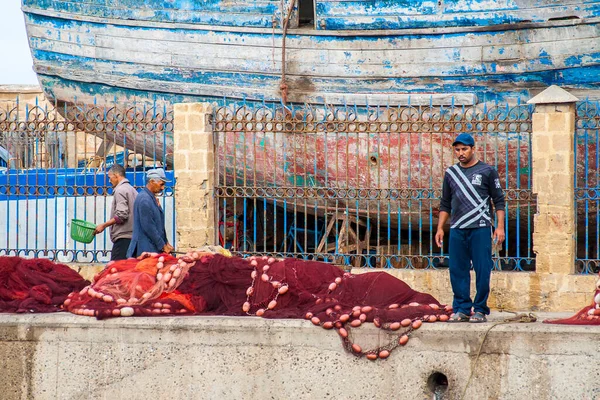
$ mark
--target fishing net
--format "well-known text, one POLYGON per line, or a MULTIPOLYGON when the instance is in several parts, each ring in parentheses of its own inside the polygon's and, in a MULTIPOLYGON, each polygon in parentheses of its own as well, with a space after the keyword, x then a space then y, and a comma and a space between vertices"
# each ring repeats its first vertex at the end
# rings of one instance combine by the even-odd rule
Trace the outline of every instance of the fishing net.
POLYGON ((578 312, 573 316, 565 319, 545 320, 542 322, 549 324, 557 324, 580 325, 600 325, 600 280, 598 280, 596 284, 596 289, 592 303, 592 304, 585 307, 578 312))
POLYGON ((12 257, 0 256, 0 312, 15 312, 20 313, 31 312, 42 313, 59 311, 68 294, 81 289, 89 283, 68 266, 54 263, 45 259, 25 259, 18 257, 12 257))
POLYGON ((96 276, 92 285, 70 295, 64 304, 66 309, 76 314, 101 318, 138 315, 144 316, 159 315, 198 314, 242 316, 247 315, 268 318, 305 318, 326 329, 336 329, 347 350, 370 359, 386 358, 393 349, 406 343, 412 331, 419 328, 423 322, 446 321, 450 311, 430 295, 417 292, 400 280, 382 271, 357 275, 345 273, 337 267, 326 263, 293 259, 277 259, 270 257, 251 257, 246 259, 200 250, 179 258, 147 253, 136 259, 110 262, 106 269, 96 276), (358 345, 351 342, 349 331, 366 322, 372 322, 378 327, 393 333, 390 343, 365 351, 358 345))

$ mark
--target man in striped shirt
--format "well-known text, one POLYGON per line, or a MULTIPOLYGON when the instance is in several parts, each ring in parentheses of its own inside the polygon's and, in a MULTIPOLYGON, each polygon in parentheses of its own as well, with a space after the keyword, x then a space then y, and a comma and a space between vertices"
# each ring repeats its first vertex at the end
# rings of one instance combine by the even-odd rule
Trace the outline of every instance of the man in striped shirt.
POLYGON ((454 295, 453 306, 454 313, 450 320, 452 322, 485 322, 490 311, 487 304, 490 288, 490 279, 493 266, 492 257, 492 242, 500 244, 505 240, 504 224, 505 208, 504 196, 498 174, 494 168, 478 160, 475 155, 475 142, 471 135, 464 133, 457 136, 453 144, 453 151, 460 162, 447 169, 444 178, 438 226, 435 238, 438 246, 442 248, 444 236, 444 226, 450 216, 449 259, 450 279, 454 295), (470 274, 471 262, 475 272, 476 280, 476 295, 473 301, 470 295, 470 274), (497 226, 493 231, 493 219, 490 211, 493 204, 497 218, 497 226))

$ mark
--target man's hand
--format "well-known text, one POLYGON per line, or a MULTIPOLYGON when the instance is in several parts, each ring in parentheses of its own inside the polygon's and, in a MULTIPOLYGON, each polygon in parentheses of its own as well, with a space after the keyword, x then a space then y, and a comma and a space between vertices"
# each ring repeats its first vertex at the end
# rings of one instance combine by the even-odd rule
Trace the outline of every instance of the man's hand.
POLYGON ((98 225, 97 225, 94 231, 94 235, 100 234, 101 233, 105 230, 106 226, 104 224, 100 224, 98 225))
POLYGON ((494 244, 498 244, 498 245, 503 243, 505 239, 505 233, 504 228, 496 228, 494 232, 493 237, 494 244))
POLYGON ((440 249, 443 247, 443 243, 444 233, 443 229, 438 229, 436 234, 435 236, 435 240, 437 245, 440 249))
POLYGON ((174 247, 168 243, 163 246, 162 252, 165 253, 169 254, 174 251, 174 247))

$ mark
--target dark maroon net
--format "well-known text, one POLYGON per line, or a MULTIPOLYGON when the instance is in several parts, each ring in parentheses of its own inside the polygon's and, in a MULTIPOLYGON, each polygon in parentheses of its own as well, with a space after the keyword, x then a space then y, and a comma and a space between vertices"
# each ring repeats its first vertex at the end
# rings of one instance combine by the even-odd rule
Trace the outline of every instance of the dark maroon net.
POLYGON ((544 320, 543 323, 554 324, 583 325, 600 325, 600 279, 596 286, 596 290, 594 296, 594 298, 591 305, 585 307, 578 312, 574 316, 564 319, 544 320))
POLYGON ((112 263, 96 278, 91 286, 71 295, 64 306, 73 313, 104 318, 113 316, 195 314, 232 315, 236 316, 255 315, 267 318, 305 318, 326 329, 336 328, 346 348, 358 355, 365 355, 371 359, 387 357, 391 350, 406 343, 411 332, 425 322, 446 321, 450 310, 444 307, 432 296, 414 291, 402 281, 384 272, 355 275, 345 273, 337 267, 326 263, 293 259, 277 259, 265 257, 245 259, 210 253, 196 252, 179 259, 166 255, 150 255, 140 261, 133 259, 112 263), (376 326, 395 333, 394 339, 388 344, 366 352, 350 340, 349 331, 366 322, 373 322, 376 326))
POLYGON ((19 313, 30 312, 35 312, 39 313, 60 311, 61 306, 69 293, 79 290, 89 283, 68 266, 51 262, 45 259, 25 259, 18 257, 8 257, 0 256, 0 312, 15 312, 19 313))
POLYGON ((345 273, 336 266, 322 262, 262 257, 241 258, 225 256, 211 251, 195 251, 177 259, 169 255, 145 254, 139 259, 132 259, 109 263, 105 269, 95 277, 91 286, 69 267, 44 260, 26 260, 14 257, 2 257, 0 265, 0 278, 3 283, 0 298, 4 301, 2 311, 56 311, 62 302, 65 309, 75 314, 103 318, 138 315, 142 316, 196 314, 261 316, 267 318, 305 318, 326 329, 336 329, 348 351, 371 359, 386 358, 394 348, 405 345, 412 331, 419 328, 423 322, 447 321, 450 310, 430 295, 417 292, 400 280, 384 272, 377 272, 355 275, 345 273), (364 351, 351 340, 350 330, 370 321, 380 328, 391 332, 392 339, 388 344, 364 351))

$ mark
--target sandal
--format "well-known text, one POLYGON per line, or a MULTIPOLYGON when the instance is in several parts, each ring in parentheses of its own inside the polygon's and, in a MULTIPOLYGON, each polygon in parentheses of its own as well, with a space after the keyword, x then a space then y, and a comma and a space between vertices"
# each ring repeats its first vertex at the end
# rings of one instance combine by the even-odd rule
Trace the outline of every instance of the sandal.
POLYGON ((469 322, 470 320, 470 318, 465 314, 461 312, 456 312, 458 313, 451 314, 453 315, 449 318, 447 322, 452 323, 465 322, 469 322))
POLYGON ((486 317, 483 313, 479 312, 476 312, 470 317, 469 322, 472 323, 482 323, 487 322, 487 318, 486 317))

